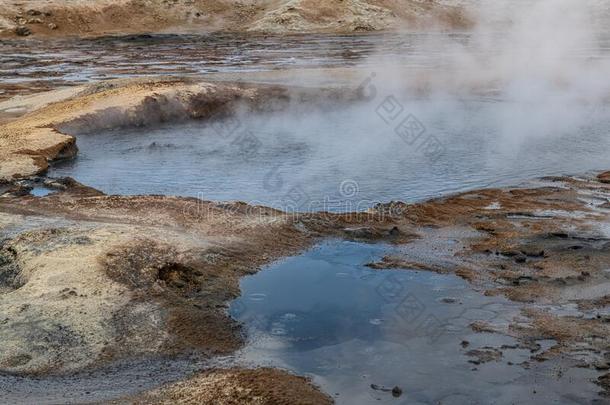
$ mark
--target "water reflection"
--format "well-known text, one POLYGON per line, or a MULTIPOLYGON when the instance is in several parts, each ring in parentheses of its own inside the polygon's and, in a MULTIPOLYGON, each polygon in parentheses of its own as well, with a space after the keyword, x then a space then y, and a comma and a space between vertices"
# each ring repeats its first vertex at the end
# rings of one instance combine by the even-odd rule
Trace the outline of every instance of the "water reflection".
POLYGON ((386 403, 494 403, 578 402, 595 397, 597 388, 588 380, 594 373, 589 370, 569 369, 570 385, 551 374, 552 362, 527 369, 517 364, 529 360, 531 350, 518 347, 513 339, 498 334, 474 333, 469 326, 473 320, 485 320, 494 324, 504 324, 519 312, 514 305, 501 298, 484 296, 471 290, 467 283, 457 277, 420 272, 370 270, 365 264, 376 259, 389 250, 389 246, 330 241, 300 256, 287 259, 241 281, 242 297, 233 302, 230 313, 244 323, 249 337, 248 345, 237 355, 242 363, 282 367, 311 377, 340 404, 381 402, 386 403), (490 350, 501 347, 502 354, 499 360, 473 364, 473 357, 466 355, 469 350, 490 350), (372 389, 371 385, 387 387, 399 386, 404 392, 398 399, 385 391, 372 389), (438 321, 431 327, 425 321, 431 317, 438 321))

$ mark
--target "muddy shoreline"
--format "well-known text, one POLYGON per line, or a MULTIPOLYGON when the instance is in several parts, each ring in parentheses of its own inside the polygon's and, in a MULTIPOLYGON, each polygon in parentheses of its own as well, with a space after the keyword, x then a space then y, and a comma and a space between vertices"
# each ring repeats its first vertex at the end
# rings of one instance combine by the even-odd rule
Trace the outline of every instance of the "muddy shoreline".
MULTIPOLYGON (((0 126, 0 171, 3 181, 0 211, 2 238, 0 249, 0 336, 5 344, 0 351, 0 368, 3 374, 41 378, 98 369, 124 360, 195 355, 206 359, 235 352, 244 342, 240 327, 226 312, 227 302, 239 295, 239 279, 280 258, 299 253, 316 242, 331 237, 368 242, 384 241, 398 246, 401 252, 369 265, 376 269, 392 268, 456 274, 487 295, 503 295, 522 306, 522 318, 506 326, 475 320, 471 326, 474 331, 489 331, 515 337, 527 348, 544 338, 558 343, 531 361, 569 360, 573 365, 599 371, 600 391, 607 388, 608 351, 607 296, 610 238, 608 234, 610 190, 607 173, 540 179, 528 187, 476 190, 414 204, 396 202, 380 204, 362 213, 293 213, 237 202, 225 203, 170 196, 110 196, 70 179, 49 179, 43 176, 51 161, 70 158, 79 152, 72 131, 229 116, 236 107, 264 111, 280 109, 293 103, 350 102, 360 97, 357 92, 176 80, 123 81, 88 86, 49 96, 53 103, 34 104, 26 114, 0 126), (29 193, 33 185, 43 183, 54 192, 40 198, 29 193)), ((191 378, 135 397, 116 398, 125 402, 190 401, 203 394, 212 401, 290 402, 296 398, 309 398, 309 403, 327 403, 331 399, 311 388, 307 380, 276 370, 216 370, 199 373, 191 378), (279 380, 283 381, 281 391, 270 386, 279 380)), ((492 355, 503 348, 491 348, 492 355)))

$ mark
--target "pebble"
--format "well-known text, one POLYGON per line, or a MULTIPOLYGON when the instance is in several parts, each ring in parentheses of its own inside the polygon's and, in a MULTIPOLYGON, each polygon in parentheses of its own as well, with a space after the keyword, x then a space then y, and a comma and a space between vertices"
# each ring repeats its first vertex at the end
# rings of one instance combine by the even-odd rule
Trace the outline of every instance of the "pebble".
POLYGON ((30 29, 26 27, 22 26, 18 26, 15 30, 15 34, 19 36, 28 36, 32 33, 30 29))

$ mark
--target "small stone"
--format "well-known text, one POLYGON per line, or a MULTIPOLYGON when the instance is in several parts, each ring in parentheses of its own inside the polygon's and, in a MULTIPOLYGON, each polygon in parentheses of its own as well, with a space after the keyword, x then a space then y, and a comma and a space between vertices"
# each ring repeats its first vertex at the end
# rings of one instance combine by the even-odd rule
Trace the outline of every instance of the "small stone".
POLYGON ((15 34, 19 36, 28 36, 32 33, 30 29, 24 26, 18 26, 15 30, 15 34))
POLYGON ((608 363, 599 361, 601 362, 595 362, 594 366, 596 370, 608 370, 610 369, 610 365, 608 363))
POLYGON ((399 397, 401 396, 403 391, 402 390, 400 387, 396 386, 394 387, 393 388, 391 392, 394 397, 399 397))
POLYGON ((58 28, 57 24, 53 23, 49 23, 48 26, 48 28, 52 30, 56 30, 58 28))
POLYGON ((518 263, 525 263, 527 260, 526 256, 521 254, 522 255, 517 255, 515 258, 515 262, 518 263))
POLYGON ((605 171, 607 172, 600 173, 597 177, 600 182, 605 183, 610 183, 610 171, 605 171))

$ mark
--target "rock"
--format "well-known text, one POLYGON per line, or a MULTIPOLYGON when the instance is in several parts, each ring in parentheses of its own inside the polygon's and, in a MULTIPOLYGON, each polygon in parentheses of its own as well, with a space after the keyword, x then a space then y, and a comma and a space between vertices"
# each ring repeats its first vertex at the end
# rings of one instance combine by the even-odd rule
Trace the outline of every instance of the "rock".
POLYGON ((600 182, 605 183, 610 183, 610 171, 605 171, 607 172, 600 173, 597 177, 600 182))
POLYGON ((389 231, 389 235, 392 236, 396 236, 400 234, 400 229, 399 231, 398 227, 395 226, 389 231))
POLYGON ((373 390, 385 392, 391 392, 392 396, 397 398, 401 396, 403 392, 401 388, 397 386, 395 386, 391 389, 375 384, 371 384, 370 386, 373 390))
POLYGON ((41 24, 43 23, 42 19, 38 18, 31 18, 27 20, 28 25, 29 24, 41 24))
POLYGON ((24 26, 18 26, 15 30, 15 34, 19 36, 28 36, 32 34, 31 30, 28 28, 24 26))
POLYGON ((603 361, 601 361, 594 363, 595 370, 608 370, 610 369, 610 365, 607 363, 603 361))
POLYGON ((369 239, 373 238, 375 235, 375 233, 373 229, 369 227, 354 227, 352 228, 345 228, 344 231, 347 235, 354 238, 369 239))
POLYGON ((500 350, 493 348, 484 348, 480 349, 476 349, 472 350, 466 353, 466 355, 475 358, 468 361, 471 363, 477 365, 494 361, 497 362, 502 358, 502 353, 500 350))
POLYGON ((524 255, 520 254, 521 255, 517 255, 514 260, 515 260, 516 263, 526 263, 527 259, 528 258, 524 255))
POLYGON ((30 16, 38 16, 42 14, 42 12, 38 10, 32 9, 29 10, 25 13, 30 16))

